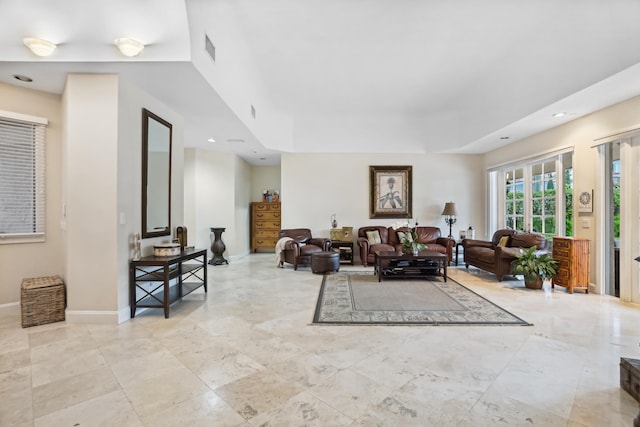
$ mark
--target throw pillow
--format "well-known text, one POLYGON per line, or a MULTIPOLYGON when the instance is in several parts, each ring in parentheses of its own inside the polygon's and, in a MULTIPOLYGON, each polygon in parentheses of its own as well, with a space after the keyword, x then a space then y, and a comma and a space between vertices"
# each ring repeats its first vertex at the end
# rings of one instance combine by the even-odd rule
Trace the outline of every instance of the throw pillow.
POLYGON ((404 242, 404 240, 409 238, 411 237, 409 233, 407 232, 402 231, 398 231, 397 234, 397 235, 399 242, 404 242))
POLYGON ((498 246, 505 247, 507 246, 509 240, 509 236, 508 235, 504 235, 506 236, 503 236, 499 239, 498 246))
POLYGON ((371 245, 376 244, 381 244, 381 237, 379 231, 380 230, 371 230, 365 232, 367 237, 367 239, 371 245))

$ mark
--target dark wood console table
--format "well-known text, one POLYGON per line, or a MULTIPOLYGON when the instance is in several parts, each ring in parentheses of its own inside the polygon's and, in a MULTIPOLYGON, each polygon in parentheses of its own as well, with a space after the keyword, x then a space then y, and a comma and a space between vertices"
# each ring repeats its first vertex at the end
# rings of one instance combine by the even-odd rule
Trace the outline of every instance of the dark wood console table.
POLYGON ((164 308, 165 319, 169 317, 170 305, 177 300, 201 287, 207 292, 207 249, 185 249, 181 254, 173 256, 149 256, 130 262, 129 272, 130 276, 130 300, 131 318, 134 318, 137 307, 158 308, 164 308), (176 279, 175 283, 170 283, 176 279))

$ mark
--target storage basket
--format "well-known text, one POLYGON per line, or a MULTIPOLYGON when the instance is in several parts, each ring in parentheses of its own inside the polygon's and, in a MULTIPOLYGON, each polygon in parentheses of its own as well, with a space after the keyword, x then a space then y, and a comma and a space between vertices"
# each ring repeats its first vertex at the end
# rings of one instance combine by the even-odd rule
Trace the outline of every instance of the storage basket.
POLYGON ((61 321, 65 321, 65 288, 64 283, 60 276, 53 276, 23 279, 21 286, 21 302, 22 328, 61 321))

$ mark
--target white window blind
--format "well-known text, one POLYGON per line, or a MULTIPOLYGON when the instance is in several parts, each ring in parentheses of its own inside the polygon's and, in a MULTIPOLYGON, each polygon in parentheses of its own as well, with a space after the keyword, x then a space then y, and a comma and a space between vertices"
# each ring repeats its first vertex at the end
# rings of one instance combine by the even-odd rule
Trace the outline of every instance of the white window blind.
POLYGON ((37 119, 30 121, 8 117, 0 114, 0 243, 9 243, 39 241, 44 240, 45 226, 45 123, 37 119))

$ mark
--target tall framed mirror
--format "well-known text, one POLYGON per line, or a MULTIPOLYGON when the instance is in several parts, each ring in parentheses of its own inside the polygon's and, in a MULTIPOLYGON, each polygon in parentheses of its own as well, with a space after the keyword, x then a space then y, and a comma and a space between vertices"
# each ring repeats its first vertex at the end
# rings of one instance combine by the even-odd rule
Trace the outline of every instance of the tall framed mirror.
POLYGON ((147 238, 170 235, 171 217, 171 161, 172 139, 172 125, 168 122, 146 109, 142 109, 142 238, 147 238))

